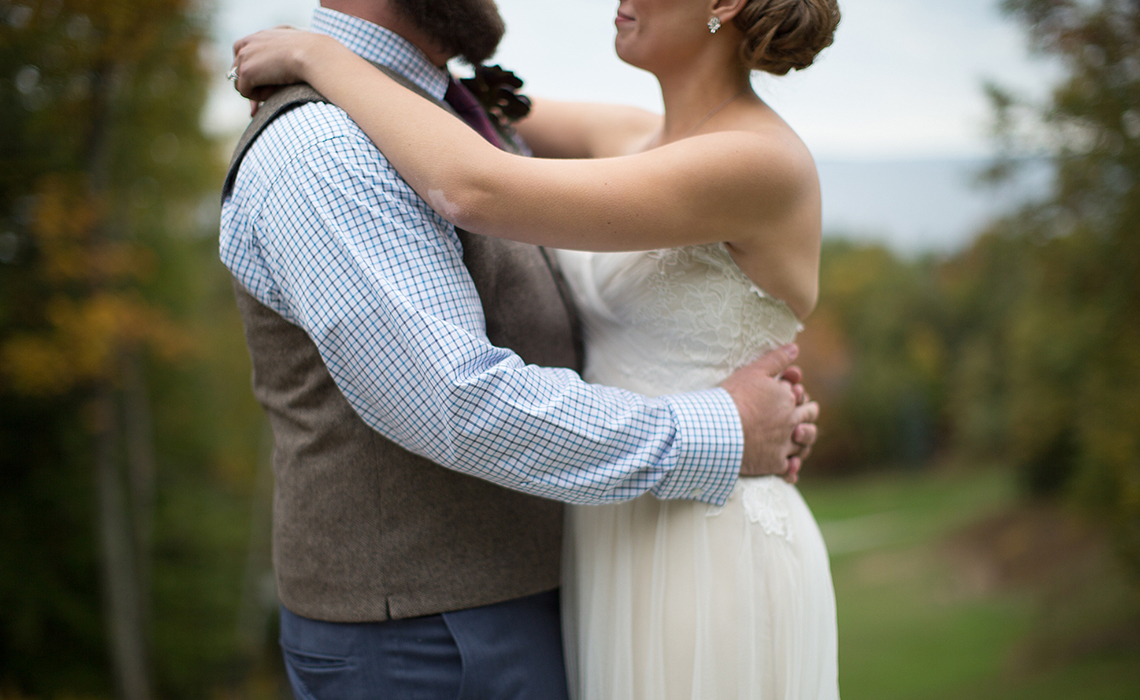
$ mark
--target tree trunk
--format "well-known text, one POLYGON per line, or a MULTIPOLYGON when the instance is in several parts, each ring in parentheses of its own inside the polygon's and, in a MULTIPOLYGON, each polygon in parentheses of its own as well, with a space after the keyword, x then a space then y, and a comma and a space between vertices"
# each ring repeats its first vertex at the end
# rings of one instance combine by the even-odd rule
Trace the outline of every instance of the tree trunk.
POLYGON ((109 643, 119 695, 123 700, 150 700, 147 656, 142 630, 142 614, 137 580, 133 530, 120 472, 120 433, 115 393, 110 386, 103 386, 94 400, 98 424, 96 436, 96 472, 100 545, 103 555, 101 559, 103 579, 105 618, 107 622, 109 643))
MULTIPOLYGON (((149 584, 140 584, 140 572, 149 570, 148 558, 153 490, 153 449, 150 443, 149 413, 137 363, 119 349, 95 398, 99 424, 95 438, 96 445, 98 506, 107 631, 119 697, 123 700, 148 700, 151 696, 148 647, 145 632, 149 584), (130 468, 131 500, 126 497, 121 470, 124 436, 130 468), (127 384, 126 406, 121 408, 111 377, 120 372, 127 384), (126 429, 119 421, 123 415, 126 429)), ((130 68, 120 63, 98 65, 92 73, 92 106, 88 129, 88 151, 86 158, 92 196, 97 200, 108 196, 112 144, 111 133, 122 88, 126 83, 130 68)), ((107 219, 94 224, 91 237, 93 243, 109 238, 107 219)), ((97 280, 92 282, 93 292, 102 282, 97 280)))
POLYGON ((136 567, 143 640, 148 643, 151 638, 151 583, 156 474, 156 463, 151 408, 141 360, 138 352, 127 352, 122 355, 120 364, 124 381, 124 406, 126 450, 136 551, 136 567))

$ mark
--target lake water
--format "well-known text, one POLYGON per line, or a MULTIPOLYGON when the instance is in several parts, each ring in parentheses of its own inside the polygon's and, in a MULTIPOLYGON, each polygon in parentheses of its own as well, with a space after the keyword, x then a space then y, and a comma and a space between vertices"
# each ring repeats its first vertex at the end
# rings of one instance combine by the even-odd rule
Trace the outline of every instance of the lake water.
POLYGON ((1051 181, 1051 169, 1045 160, 1027 160, 1014 180, 1000 186, 978 185, 978 177, 988 164, 985 159, 969 160, 847 161, 822 161, 818 163, 823 195, 824 236, 880 242, 903 254, 912 255, 930 252, 953 252, 966 248, 988 221, 1014 210, 1026 202, 1046 195, 1051 181))

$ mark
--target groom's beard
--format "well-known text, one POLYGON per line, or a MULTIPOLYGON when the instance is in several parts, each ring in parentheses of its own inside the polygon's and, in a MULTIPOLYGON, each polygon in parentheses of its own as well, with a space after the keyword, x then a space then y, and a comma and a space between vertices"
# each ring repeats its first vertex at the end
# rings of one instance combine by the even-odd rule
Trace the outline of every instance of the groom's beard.
POLYGON ((505 30, 503 21, 493 0, 392 0, 392 4, 419 28, 440 43, 441 47, 474 65, 482 64, 494 54, 505 30))

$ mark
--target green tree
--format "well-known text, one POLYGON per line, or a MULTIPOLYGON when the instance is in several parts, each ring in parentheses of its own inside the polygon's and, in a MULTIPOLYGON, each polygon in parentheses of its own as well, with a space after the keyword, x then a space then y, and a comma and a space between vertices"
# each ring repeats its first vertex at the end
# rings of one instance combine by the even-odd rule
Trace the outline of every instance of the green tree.
POLYGON ((920 461, 942 453, 968 461, 1008 461, 1016 465, 1026 492, 1036 497, 1073 497, 1112 528, 1125 558, 1140 576, 1140 0, 1006 0, 1004 9, 1025 25, 1036 51, 1059 59, 1066 72, 1045 105, 1029 105, 992 86, 998 140, 1005 152, 988 175, 997 180, 1013 171, 1028 152, 1048 158, 1055 176, 1048 195, 990 224, 968 250, 944 260, 906 261, 879 247, 830 241, 823 249, 820 307, 805 326, 803 362, 825 415, 813 469, 849 470, 920 461))
POLYGON ((1001 137, 1013 153, 1031 148, 1047 148, 1056 169, 1051 195, 998 223, 958 264, 983 273, 964 286, 965 316, 974 314, 970 356, 959 369, 969 388, 957 397, 965 419, 960 433, 977 436, 985 414, 1006 435, 1008 452, 1020 466, 1026 484, 1037 494, 1069 492, 1091 505, 1112 524, 1125 555, 1140 573, 1140 3, 1136 0, 1006 0, 1004 9, 1026 25, 1036 50, 1061 59, 1067 73, 1046 105, 1028 108, 1000 90, 992 89, 1001 137), (1016 116, 1030 111, 1029 128, 1016 116), (987 304, 1002 315, 979 311, 987 304))

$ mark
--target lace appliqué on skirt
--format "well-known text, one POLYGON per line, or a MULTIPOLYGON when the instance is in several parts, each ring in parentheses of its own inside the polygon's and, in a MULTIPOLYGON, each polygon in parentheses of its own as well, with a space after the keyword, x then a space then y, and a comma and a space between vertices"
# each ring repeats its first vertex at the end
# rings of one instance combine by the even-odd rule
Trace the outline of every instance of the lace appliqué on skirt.
MULTIPOLYGON (((789 542, 794 542, 794 532, 791 524, 790 509, 780 483, 774 479, 766 478, 742 482, 742 505, 749 521, 754 524, 759 524, 767 535, 782 537, 789 542)), ((716 517, 722 513, 723 507, 709 506, 707 517, 716 517)))

